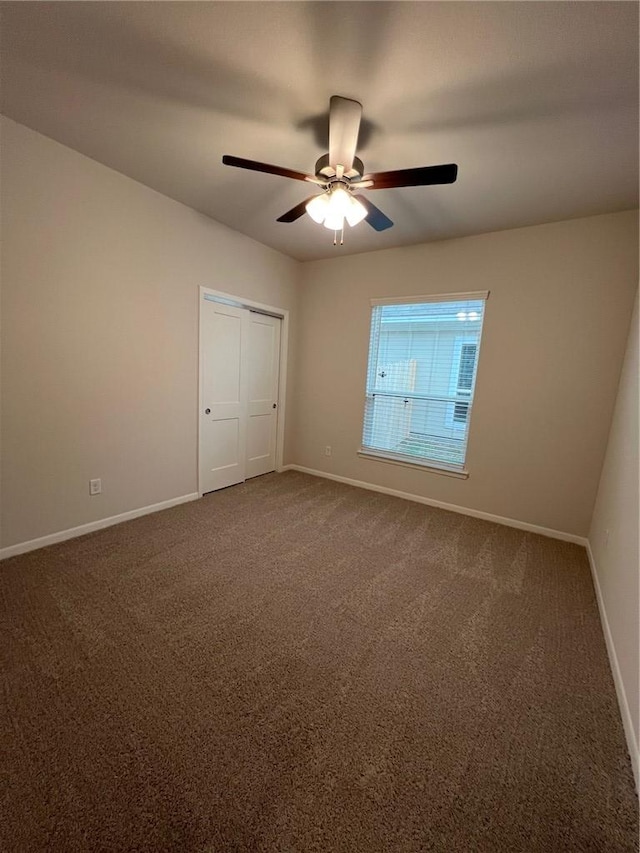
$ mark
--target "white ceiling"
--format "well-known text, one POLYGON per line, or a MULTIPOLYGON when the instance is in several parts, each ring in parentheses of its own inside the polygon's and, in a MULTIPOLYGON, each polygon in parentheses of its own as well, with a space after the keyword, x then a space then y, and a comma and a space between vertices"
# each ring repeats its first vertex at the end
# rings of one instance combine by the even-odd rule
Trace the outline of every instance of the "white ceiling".
POLYGON ((277 250, 304 261, 638 207, 638 4, 631 2, 2 2, 2 112, 13 118, 277 250), (365 109, 358 153, 368 172, 454 162, 460 167, 455 185, 370 191, 370 197, 396 224, 380 234, 364 223, 346 231, 344 247, 333 247, 332 234, 306 217, 287 225, 275 219, 311 193, 298 181, 222 166, 224 152, 312 173, 316 159, 327 150, 326 119, 331 94, 358 99, 365 109))

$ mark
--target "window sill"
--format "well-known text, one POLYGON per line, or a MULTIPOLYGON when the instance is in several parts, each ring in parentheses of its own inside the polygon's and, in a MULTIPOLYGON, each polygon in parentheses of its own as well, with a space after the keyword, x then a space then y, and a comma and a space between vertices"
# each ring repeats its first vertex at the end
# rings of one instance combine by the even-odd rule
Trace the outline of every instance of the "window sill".
POLYGON ((357 452, 360 457, 390 464, 393 464, 459 479, 468 479, 470 473, 465 469, 459 469, 449 468, 444 465, 440 466, 432 461, 418 462, 406 457, 380 453, 362 448, 357 452))

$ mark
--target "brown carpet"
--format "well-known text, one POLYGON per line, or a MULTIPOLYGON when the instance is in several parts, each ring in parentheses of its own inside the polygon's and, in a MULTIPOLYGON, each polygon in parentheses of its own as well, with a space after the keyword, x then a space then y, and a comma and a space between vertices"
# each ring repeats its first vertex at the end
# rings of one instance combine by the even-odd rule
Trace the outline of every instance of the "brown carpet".
POLYGON ((490 852, 637 851, 637 802, 584 548, 296 473, 268 475, 191 503, 6 561, 0 567, 3 616, 2 799, 0 847, 7 851, 255 851, 374 853, 378 851, 490 852))

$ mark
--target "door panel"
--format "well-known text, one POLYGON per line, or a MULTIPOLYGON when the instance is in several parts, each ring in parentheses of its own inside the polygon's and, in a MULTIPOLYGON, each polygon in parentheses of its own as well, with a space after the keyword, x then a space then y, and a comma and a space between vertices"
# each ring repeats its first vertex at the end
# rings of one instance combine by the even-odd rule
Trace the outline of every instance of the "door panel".
POLYGON ((254 460, 269 456, 271 449, 272 425, 272 417, 270 413, 265 415, 254 415, 251 419, 251 427, 248 436, 247 458, 254 460))
POLYGON ((276 441, 280 340, 281 319, 251 312, 250 316, 247 354, 249 397, 248 401, 247 446, 247 458, 246 477, 250 478, 275 470, 276 464, 276 441))
POLYGON ((246 474, 247 380, 245 353, 249 320, 249 311, 203 299, 201 307, 201 359, 202 385, 200 421, 200 492, 204 493, 244 481, 246 474))
POLYGON ((209 431, 209 448, 208 463, 211 470, 220 471, 237 467, 238 459, 241 455, 239 422, 237 418, 226 419, 212 420, 209 431))

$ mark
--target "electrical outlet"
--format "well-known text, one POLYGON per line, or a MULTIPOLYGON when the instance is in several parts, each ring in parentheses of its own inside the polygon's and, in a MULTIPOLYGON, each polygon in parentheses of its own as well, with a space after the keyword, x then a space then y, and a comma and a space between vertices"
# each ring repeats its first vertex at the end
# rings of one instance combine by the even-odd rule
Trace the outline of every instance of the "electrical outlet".
POLYGON ((325 456, 330 457, 332 454, 332 447, 327 445, 325 448, 325 456))
POLYGON ((102 487, 100 478, 90 479, 90 495, 96 495, 101 494, 102 487))

